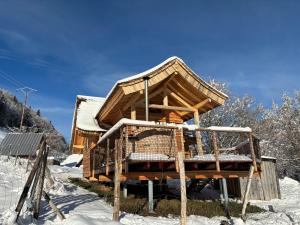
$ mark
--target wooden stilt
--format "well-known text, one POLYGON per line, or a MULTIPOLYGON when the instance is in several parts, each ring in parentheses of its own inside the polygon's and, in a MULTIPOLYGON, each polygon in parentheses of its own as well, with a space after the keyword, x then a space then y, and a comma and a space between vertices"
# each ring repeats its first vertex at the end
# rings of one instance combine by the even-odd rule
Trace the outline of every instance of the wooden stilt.
POLYGON ((110 155, 110 139, 107 139, 106 152, 106 164, 105 169, 106 167, 106 171, 105 173, 107 177, 109 174, 109 169, 110 155))
POLYGON ((187 205, 186 188, 185 172, 184 163, 183 158, 184 160, 184 151, 179 151, 178 154, 179 173, 180 177, 180 181, 181 197, 181 213, 180 224, 182 225, 186 225, 187 221, 186 211, 187 205))
POLYGON ((152 180, 148 180, 148 207, 149 213, 153 213, 154 212, 154 208, 153 193, 153 182, 152 180))
POLYGON ((115 156, 114 181, 114 197, 113 214, 113 220, 115 221, 119 221, 119 217, 120 201, 120 181, 119 164, 118 156, 119 144, 117 139, 115 142, 115 156))
POLYGON ((222 179, 217 179, 219 180, 220 194, 220 198, 222 205, 224 202, 224 195, 223 192, 224 194, 223 189, 222 179))
POLYGON ((228 218, 230 219, 229 209, 228 206, 229 200, 228 196, 227 183, 226 178, 222 178, 222 186, 224 199, 224 203, 225 213, 227 217, 228 218))
POLYGON ((113 220, 115 221, 119 221, 120 201, 120 177, 122 173, 122 159, 123 139, 123 129, 121 129, 120 133, 120 137, 118 141, 116 138, 115 143, 115 168, 114 187, 114 199, 113 216, 113 220))
POLYGON ((254 166, 252 166, 250 167, 249 176, 247 182, 246 188, 243 200, 242 215, 241 217, 245 222, 246 218, 246 209, 248 201, 248 197, 251 185, 251 183, 254 171, 254 166))

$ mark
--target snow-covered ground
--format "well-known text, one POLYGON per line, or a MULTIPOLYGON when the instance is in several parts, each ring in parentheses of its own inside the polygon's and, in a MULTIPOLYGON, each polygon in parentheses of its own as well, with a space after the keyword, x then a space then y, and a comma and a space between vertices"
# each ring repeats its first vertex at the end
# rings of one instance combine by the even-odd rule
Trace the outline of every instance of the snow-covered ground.
MULTIPOLYGON (((82 169, 58 166, 51 166, 50 169, 55 182, 54 187, 49 192, 53 200, 65 215, 67 219, 60 221, 45 202, 42 203, 42 210, 40 219, 37 224, 58 225, 78 225, 84 224, 99 225, 103 224, 108 225, 114 224, 147 225, 168 225, 179 224, 179 218, 146 217, 123 213, 121 216, 120 223, 116 223, 111 220, 112 216, 112 207, 102 200, 95 194, 69 183, 67 177, 82 177, 82 169)), ((254 225, 283 224, 300 224, 300 183, 289 178, 280 180, 282 199, 277 199, 270 201, 253 201, 252 203, 269 210, 268 212, 248 215, 246 224, 240 218, 233 218, 229 224, 236 224, 240 225, 245 224, 254 225)), ((1 175, 0 182, 0 193, 6 193, 6 196, 0 195, 0 199, 2 207, 0 207, 0 224, 10 224, 14 216, 13 210, 20 194, 22 189, 22 184, 26 180, 25 171, 25 163, 14 165, 14 159, 6 162, 4 157, 0 157, 0 171, 1 175)), ((207 225, 219 225, 222 220, 227 220, 223 217, 208 218, 199 216, 188 216, 188 225, 202 224, 207 225)), ((33 224, 31 217, 27 214, 20 219, 25 224, 33 224)))

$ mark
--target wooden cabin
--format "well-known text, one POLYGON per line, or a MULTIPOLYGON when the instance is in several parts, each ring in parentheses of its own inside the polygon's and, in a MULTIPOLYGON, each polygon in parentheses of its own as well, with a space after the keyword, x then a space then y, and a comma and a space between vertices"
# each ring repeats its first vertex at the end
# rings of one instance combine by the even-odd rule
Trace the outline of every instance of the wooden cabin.
POLYGON ((192 173, 191 178, 217 177, 225 175, 240 176, 246 175, 250 164, 254 164, 257 172, 257 159, 260 155, 258 148, 252 143, 245 145, 249 140, 253 141, 250 128, 223 128, 217 127, 201 128, 200 115, 224 104, 228 96, 210 85, 203 80, 178 57, 171 57, 155 67, 136 75, 117 81, 106 98, 77 95, 73 121, 71 143, 70 148, 73 153, 85 153, 83 162, 84 168, 84 177, 91 177, 101 180, 109 180, 113 176, 116 142, 122 138, 122 159, 124 174, 122 179, 148 179, 147 173, 151 174, 152 178, 159 179, 155 173, 160 174, 160 170, 170 171, 163 176, 169 178, 178 176, 176 169, 177 151, 184 151, 185 168, 192 173), (223 139, 226 135, 230 138, 238 138, 239 142, 234 146, 222 146, 218 139, 223 139), (205 171, 205 174, 199 174, 195 171, 205 171))
POLYGON ((86 148, 90 148, 91 146, 96 144, 99 138, 106 130, 100 127, 95 117, 105 100, 105 98, 79 95, 76 97, 76 101, 74 113, 72 127, 70 150, 73 154, 82 154, 85 147, 86 148))
MULTIPOLYGON (((210 85, 202 79, 178 57, 171 57, 155 67, 136 75, 117 81, 105 99, 98 99, 94 97, 77 97, 73 123, 71 147, 72 152, 84 152, 83 163, 84 177, 99 181, 115 181, 115 199, 119 199, 119 183, 128 180, 148 180, 149 198, 151 200, 151 184, 154 180, 177 179, 230 178, 248 177, 250 167, 253 166, 255 176, 260 174, 260 149, 252 134, 251 128, 231 127, 211 127, 203 128, 199 122, 201 115, 215 108, 224 104, 228 96, 210 85), (86 117, 87 111, 91 113, 86 117), (83 126, 86 122, 89 126, 83 126), (89 106, 94 109, 88 110, 89 106), (88 105, 94 103, 93 107, 88 105)), ((149 200, 149 212, 154 202, 149 200)), ((182 190, 185 190, 185 182, 181 182, 182 190)), ((118 205, 117 200, 114 205, 118 205)))

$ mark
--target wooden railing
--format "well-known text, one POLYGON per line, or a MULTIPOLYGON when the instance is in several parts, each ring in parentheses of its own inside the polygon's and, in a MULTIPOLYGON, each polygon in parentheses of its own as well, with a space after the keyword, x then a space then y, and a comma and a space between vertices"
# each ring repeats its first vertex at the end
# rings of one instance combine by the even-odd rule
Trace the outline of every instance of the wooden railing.
MULTIPOLYGON (((102 137, 94 148, 98 148, 98 156, 92 155, 99 158, 100 167, 104 168, 105 174, 108 175, 111 167, 114 165, 116 160, 119 160, 123 162, 124 170, 127 171, 127 160, 130 153, 138 152, 157 153, 165 154, 172 158, 176 159, 178 151, 183 151, 187 153, 186 158, 195 156, 193 155, 185 144, 183 143, 188 142, 188 135, 192 134, 194 140, 193 144, 197 151, 196 155, 214 154, 216 163, 216 170, 220 173, 220 155, 230 152, 240 155, 250 155, 256 172, 257 170, 257 156, 261 157, 257 145, 255 150, 252 132, 250 128, 248 129, 243 128, 239 129, 235 128, 229 129, 231 128, 222 129, 217 127, 201 128, 190 130, 183 126, 169 125, 145 124, 126 123, 121 125, 102 137), (226 147, 224 144, 226 139, 225 135, 230 135, 226 147), (168 148, 168 144, 171 150, 170 152, 166 152, 166 145, 168 148), (230 141, 230 138, 235 139, 235 141, 230 141), (233 146, 228 146, 231 144, 236 144, 233 146), (132 145, 139 146, 134 148, 132 145)), ((93 164, 93 169, 95 169, 95 162, 93 164)))

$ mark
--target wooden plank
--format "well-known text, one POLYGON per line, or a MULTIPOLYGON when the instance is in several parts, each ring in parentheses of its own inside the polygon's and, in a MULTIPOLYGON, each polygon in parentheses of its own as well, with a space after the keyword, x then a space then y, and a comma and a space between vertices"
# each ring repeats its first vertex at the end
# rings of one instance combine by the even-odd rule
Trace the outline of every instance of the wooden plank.
MULTIPOLYGON (((198 170, 194 171, 185 171, 186 180, 187 179, 203 179, 212 178, 216 179, 225 178, 233 178, 246 177, 250 174, 249 173, 248 171, 227 171, 221 170, 223 171, 219 172, 215 170, 198 170)), ((120 175, 120 181, 133 180, 157 180, 164 179, 168 180, 173 179, 179 179, 179 173, 175 171, 165 171, 164 173, 158 172, 131 172, 120 175)), ((107 176, 103 175, 100 175, 99 178, 100 181, 110 181, 114 179, 115 178, 111 175, 107 176)), ((254 173, 254 176, 259 176, 259 173, 254 173)))

